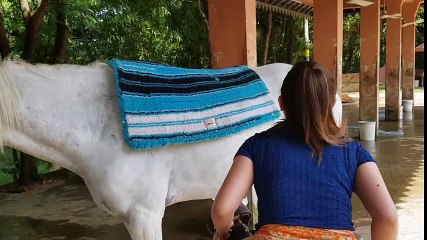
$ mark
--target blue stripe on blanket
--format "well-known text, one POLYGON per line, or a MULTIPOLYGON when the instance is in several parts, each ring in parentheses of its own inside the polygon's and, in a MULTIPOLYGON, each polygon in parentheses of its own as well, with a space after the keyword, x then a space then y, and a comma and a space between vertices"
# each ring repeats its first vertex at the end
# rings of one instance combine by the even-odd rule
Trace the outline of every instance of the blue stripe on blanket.
POLYGON ((182 74, 186 76, 199 75, 205 75, 220 76, 230 74, 238 73, 250 69, 246 66, 239 66, 230 68, 218 69, 190 69, 171 66, 162 64, 156 65, 151 64, 146 62, 138 61, 131 61, 123 60, 113 59, 109 61, 113 61, 120 65, 121 69, 126 72, 137 72, 141 74, 144 73, 155 75, 168 75, 174 77, 182 74))
POLYGON ((176 95, 170 96, 142 96, 128 95, 125 93, 122 94, 122 98, 123 102, 127 107, 126 111, 131 112, 159 112, 180 110, 181 111, 186 111, 208 108, 214 105, 222 102, 226 103, 233 102, 242 98, 246 98, 249 96, 255 96, 259 94, 263 94, 268 92, 269 90, 263 89, 264 83, 259 81, 258 82, 250 84, 246 86, 241 86, 229 89, 225 89, 214 92, 210 92, 202 94, 177 96, 176 95))
POLYGON ((174 144, 180 144, 204 141, 225 137, 253 127, 273 121, 280 117, 280 113, 274 104, 264 83, 254 71, 245 66, 241 66, 222 69, 188 69, 147 62, 129 61, 112 59, 107 62, 114 70, 125 139, 131 149, 147 149, 174 144))

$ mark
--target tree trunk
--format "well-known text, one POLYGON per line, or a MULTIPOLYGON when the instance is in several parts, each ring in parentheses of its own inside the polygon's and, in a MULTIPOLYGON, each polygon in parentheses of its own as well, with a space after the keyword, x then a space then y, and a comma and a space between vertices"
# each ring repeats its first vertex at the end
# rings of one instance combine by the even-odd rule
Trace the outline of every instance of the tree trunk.
POLYGON ((12 149, 13 162, 15 167, 15 171, 13 175, 13 178, 14 182, 18 181, 19 177, 18 169, 20 169, 20 164, 18 155, 18 151, 16 149, 12 149))
POLYGON ((292 64, 293 60, 293 42, 294 34, 293 36, 294 28, 294 20, 292 16, 287 16, 288 30, 288 37, 287 54, 287 62, 288 64, 292 64))
POLYGON ((0 52, 1 56, 3 59, 7 57, 11 52, 10 44, 7 36, 7 32, 4 23, 4 19, 2 13, 0 13, 0 52))
POLYGON ((66 58, 66 54, 68 38, 69 31, 68 30, 67 18, 65 5, 66 5, 65 0, 58 0, 56 1, 57 7, 57 14, 56 18, 57 22, 56 29, 55 44, 53 54, 53 62, 51 63, 64 63, 66 58))
POLYGON ((287 63, 286 57, 287 55, 287 50, 286 46, 288 39, 288 33, 287 28, 288 20, 286 15, 282 15, 281 18, 282 18, 281 29, 281 33, 280 46, 283 46, 280 48, 279 57, 276 62, 280 62, 287 63))
POLYGON ((208 11, 208 4, 206 0, 198 0, 199 10, 199 11, 202 16, 204 20, 208 30, 209 30, 209 26, 208 11))
POLYGON ((272 26, 272 11, 270 10, 268 10, 267 21, 267 28, 265 36, 265 40, 263 56, 263 60, 262 65, 266 65, 267 63, 268 57, 268 53, 271 34, 272 26))
POLYGON ((23 52, 21 57, 23 60, 32 61, 34 56, 34 52, 37 46, 38 46, 39 36, 40 27, 43 19, 48 9, 49 0, 42 0, 36 10, 36 11, 32 12, 28 4, 28 0, 21 0, 21 10, 26 30, 24 44, 23 52))
MULTIPOLYGON (((49 4, 49 0, 41 0, 36 10, 32 12, 27 0, 20 0, 21 11, 26 31, 25 32, 24 49, 21 58, 28 61, 33 61, 34 55, 35 50, 38 45, 40 28, 44 17, 48 9, 49 4)), ((36 158, 24 153, 21 153, 20 164, 20 173, 18 181, 22 184, 25 184, 34 181, 39 180, 36 162, 36 158)))
POLYGON ((24 60, 26 60, 31 62, 33 59, 34 51, 36 47, 37 43, 38 34, 36 29, 30 25, 33 25, 31 24, 27 24, 30 26, 26 26, 26 29, 24 41, 24 45, 23 52, 21 58, 24 60))
POLYGON ((22 184, 25 184, 39 180, 40 180, 37 169, 36 161, 37 159, 25 153, 21 152, 20 171, 19 177, 18 181, 22 184))

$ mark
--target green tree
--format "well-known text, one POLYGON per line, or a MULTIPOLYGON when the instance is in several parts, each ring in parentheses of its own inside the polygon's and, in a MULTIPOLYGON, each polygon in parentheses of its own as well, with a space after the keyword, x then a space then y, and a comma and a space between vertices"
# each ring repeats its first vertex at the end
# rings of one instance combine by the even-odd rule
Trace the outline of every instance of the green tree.
POLYGON ((0 53, 2 58, 3 58, 7 57, 10 53, 11 51, 10 44, 7 36, 7 32, 5 28, 3 15, 0 11, 0 53))
MULTIPOLYGON (((416 46, 417 46, 422 43, 424 43, 424 22, 422 22, 416 25, 416 46)), ((424 69, 424 53, 416 53, 415 64, 416 69, 424 69)), ((424 20, 424 7, 423 3, 420 7, 418 13, 417 11, 417 15, 416 20, 420 20, 420 19, 424 20)))
POLYGON ((342 69, 343 73, 352 73, 359 72, 360 66, 360 17, 359 13, 354 13, 352 14, 345 14, 343 24, 343 65, 342 69))

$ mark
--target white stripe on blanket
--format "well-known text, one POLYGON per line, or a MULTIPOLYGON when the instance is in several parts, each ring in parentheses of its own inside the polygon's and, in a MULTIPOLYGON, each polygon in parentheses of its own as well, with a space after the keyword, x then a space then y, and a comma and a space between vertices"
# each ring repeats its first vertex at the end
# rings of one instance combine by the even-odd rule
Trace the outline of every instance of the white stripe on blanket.
MULTIPOLYGON (((205 122, 198 123, 189 124, 181 125, 174 125, 147 127, 129 127, 129 136, 131 137, 141 135, 171 134, 178 133, 190 133, 202 131, 207 131, 205 130, 210 128, 206 126, 205 122)), ((234 124, 254 116, 254 113, 259 114, 264 114, 269 113, 277 109, 274 104, 273 104, 260 108, 252 109, 252 110, 227 117, 215 119, 216 127, 226 126, 230 124, 234 124)))
POLYGON ((254 106, 271 101, 271 97, 267 95, 257 98, 235 103, 211 109, 201 111, 187 112, 183 112, 167 114, 161 114, 139 115, 126 115, 126 120, 128 125, 141 123, 145 124, 150 123, 158 123, 176 121, 190 121, 195 119, 208 118, 221 114, 233 111, 240 110, 244 109, 248 107, 254 106))

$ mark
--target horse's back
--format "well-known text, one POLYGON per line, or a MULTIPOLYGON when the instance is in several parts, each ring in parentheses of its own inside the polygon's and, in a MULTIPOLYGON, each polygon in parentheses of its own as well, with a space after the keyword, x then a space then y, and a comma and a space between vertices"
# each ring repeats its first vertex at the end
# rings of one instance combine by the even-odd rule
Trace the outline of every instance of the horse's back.
POLYGON ((276 100, 279 95, 281 86, 285 77, 292 67, 292 65, 283 63, 272 63, 274 64, 270 64, 254 68, 254 70, 266 84, 274 100, 276 100))

